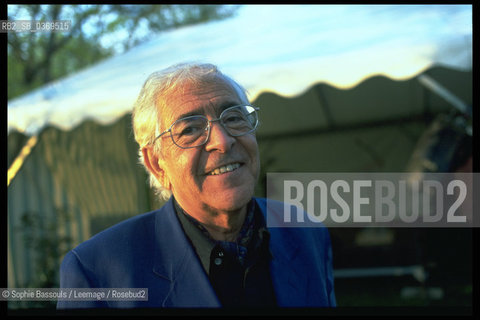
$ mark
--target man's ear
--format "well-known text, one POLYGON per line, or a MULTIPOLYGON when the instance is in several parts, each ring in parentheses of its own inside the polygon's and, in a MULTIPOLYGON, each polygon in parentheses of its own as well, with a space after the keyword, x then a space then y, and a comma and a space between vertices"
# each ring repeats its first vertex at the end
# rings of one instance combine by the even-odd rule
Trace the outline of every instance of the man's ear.
POLYGON ((143 159, 145 165, 148 169, 157 179, 161 183, 163 187, 170 190, 170 183, 168 179, 164 169, 160 164, 160 160, 158 154, 153 151, 153 146, 149 145, 142 148, 143 159))

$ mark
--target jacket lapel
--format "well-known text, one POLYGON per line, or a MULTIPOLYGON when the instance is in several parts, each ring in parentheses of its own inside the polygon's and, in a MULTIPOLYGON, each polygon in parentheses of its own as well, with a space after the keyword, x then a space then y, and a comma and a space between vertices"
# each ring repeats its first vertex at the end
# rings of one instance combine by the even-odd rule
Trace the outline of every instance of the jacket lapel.
POLYGON ((220 303, 198 258, 193 248, 186 237, 175 213, 172 199, 170 199, 156 215, 155 224, 155 254, 153 272, 158 276, 170 282, 169 291, 164 293, 165 298, 161 305, 165 307, 219 307, 220 303))
MULTIPOLYGON (((162 307, 221 307, 220 303, 201 264, 184 232, 176 215, 171 198, 156 214, 155 223, 155 247, 153 272, 160 278, 169 282, 168 290, 161 291, 162 307)), ((303 306, 308 305, 308 273, 299 254, 301 250, 298 239, 291 237, 292 232, 287 232, 286 228, 269 228, 270 236, 270 249, 273 257, 270 266, 272 281, 277 300, 278 306, 303 306)), ((264 203, 259 203, 265 217, 266 208, 264 203)))
POLYGON ((308 299, 307 292, 308 287, 307 276, 307 271, 301 263, 301 259, 296 258, 299 250, 298 243, 282 234, 280 228, 270 229, 271 239, 271 245, 270 247, 273 257, 270 265, 272 281, 279 306, 302 306, 306 304, 308 299))
MULTIPOLYGON (((268 228, 270 235, 270 250, 273 257, 270 266, 272 281, 277 300, 278 306, 303 306, 307 304, 308 296, 308 272, 302 264, 302 259, 299 258, 299 241, 291 236, 292 232, 288 232, 287 228, 268 228)), ((277 207, 274 202, 269 203, 268 214, 267 212, 266 199, 256 199, 256 200, 267 222, 267 214, 271 215, 279 215, 283 211, 283 207, 277 207)), ((274 219, 279 217, 270 217, 274 219)))

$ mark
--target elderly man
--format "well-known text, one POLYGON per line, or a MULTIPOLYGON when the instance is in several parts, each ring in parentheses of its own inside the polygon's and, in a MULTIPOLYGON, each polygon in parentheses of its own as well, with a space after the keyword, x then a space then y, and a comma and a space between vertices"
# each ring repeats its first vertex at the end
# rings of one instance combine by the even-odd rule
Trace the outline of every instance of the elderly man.
MULTIPOLYGON (((330 242, 326 228, 267 228, 264 217, 268 214, 265 200, 253 197, 260 170, 259 152, 255 134, 258 123, 258 109, 250 104, 242 87, 211 64, 180 64, 152 74, 145 83, 134 107, 133 126, 142 161, 150 175, 150 182, 168 202, 158 210, 131 218, 96 235, 67 254, 61 266, 61 288, 148 288, 148 301, 59 301, 58 308, 121 307, 224 307, 235 306, 270 307, 279 306, 310 307, 335 305, 330 242)), ((269 211, 282 211, 283 205, 269 206, 269 211)))

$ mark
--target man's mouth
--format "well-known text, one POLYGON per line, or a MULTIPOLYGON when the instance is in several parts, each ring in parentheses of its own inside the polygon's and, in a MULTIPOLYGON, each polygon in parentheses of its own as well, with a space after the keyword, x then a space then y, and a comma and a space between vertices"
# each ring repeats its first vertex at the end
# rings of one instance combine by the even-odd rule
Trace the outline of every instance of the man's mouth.
POLYGON ((233 163, 231 164, 230 164, 217 168, 209 173, 208 175, 219 175, 224 173, 233 171, 239 168, 242 165, 239 163, 233 163))

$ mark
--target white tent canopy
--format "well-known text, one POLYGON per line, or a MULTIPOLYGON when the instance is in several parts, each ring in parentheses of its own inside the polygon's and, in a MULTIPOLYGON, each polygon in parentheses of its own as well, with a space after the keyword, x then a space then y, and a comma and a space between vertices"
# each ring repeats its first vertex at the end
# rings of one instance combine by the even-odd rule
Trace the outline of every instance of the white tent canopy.
POLYGON ((68 130, 87 119, 93 119, 102 123, 110 123, 130 111, 144 81, 152 72, 182 61, 198 61, 214 63, 244 86, 253 100, 262 92, 270 91, 285 96, 293 96, 301 94, 315 83, 324 82, 340 88, 348 88, 371 76, 382 75, 398 80, 410 78, 436 64, 462 70, 470 70, 472 65, 472 7, 468 5, 369 5, 365 6, 355 5, 250 5, 242 7, 234 18, 193 26, 185 27, 157 35, 148 42, 125 53, 103 61, 89 68, 43 87, 8 103, 8 132, 14 129, 29 134, 35 134, 48 124, 68 130))

